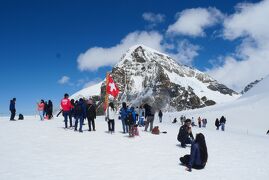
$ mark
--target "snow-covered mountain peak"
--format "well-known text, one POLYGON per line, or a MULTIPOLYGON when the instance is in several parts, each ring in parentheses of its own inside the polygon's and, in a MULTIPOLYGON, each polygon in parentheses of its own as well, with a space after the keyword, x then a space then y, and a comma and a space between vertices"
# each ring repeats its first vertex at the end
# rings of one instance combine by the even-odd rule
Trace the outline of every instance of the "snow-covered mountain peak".
MULTIPOLYGON (((114 80, 117 84, 120 90, 120 93, 118 97, 118 102, 126 101, 131 104, 137 106, 143 103, 149 103, 156 107, 156 109, 175 110, 181 111, 179 110, 199 108, 229 101, 238 98, 238 94, 224 85, 219 83, 208 75, 198 70, 179 63, 171 57, 167 55, 144 45, 139 44, 131 47, 121 58, 117 64, 113 68, 111 74, 114 80)), ((102 97, 105 93, 105 85, 104 81, 99 91, 102 97)), ((81 92, 90 92, 89 87, 87 90, 81 92)))

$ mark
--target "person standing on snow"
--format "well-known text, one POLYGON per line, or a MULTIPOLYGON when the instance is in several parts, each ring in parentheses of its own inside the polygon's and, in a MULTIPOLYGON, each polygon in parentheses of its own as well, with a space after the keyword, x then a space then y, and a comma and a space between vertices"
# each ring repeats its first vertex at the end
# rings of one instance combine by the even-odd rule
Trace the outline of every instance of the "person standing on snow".
POLYGON ((202 121, 200 116, 199 118, 198 116, 198 124, 200 129, 201 127, 201 121, 202 121))
POLYGON ((11 113, 10 120, 12 121, 16 120, 13 118, 15 118, 16 112, 16 107, 15 106, 16 102, 16 98, 12 98, 14 99, 10 100, 10 104, 9 109, 11 113))
POLYGON ((72 118, 70 118, 70 111, 72 107, 71 103, 69 99, 69 95, 67 93, 63 96, 65 97, 61 100, 61 106, 63 113, 65 125, 65 128, 68 128, 68 118, 69 116, 70 123, 70 127, 72 127, 72 118))
POLYGON ((37 104, 37 108, 40 116, 40 120, 43 121, 44 119, 44 115, 45 105, 44 100, 42 100, 37 104))
POLYGON ((92 99, 89 99, 87 105, 87 117, 89 129, 90 132, 93 127, 93 131, 96 131, 95 126, 96 113, 96 109, 92 99))
POLYGON ((220 124, 222 132, 223 131, 225 131, 225 127, 226 119, 223 115, 220 120, 220 124))
POLYGON ((76 101, 74 109, 75 121, 75 129, 73 130, 77 131, 78 122, 78 120, 80 125, 79 128, 79 132, 83 133, 81 132, 83 132, 82 127, 83 127, 84 119, 86 116, 86 105, 83 99, 81 98, 80 97, 79 101, 76 101))
POLYGON ((141 126, 139 127, 144 126, 144 119, 145 111, 142 105, 141 105, 139 109, 139 120, 138 125, 141 126))
POLYGON ((218 117, 215 122, 216 130, 219 130, 220 123, 218 117))
POLYGON ((109 105, 106 110, 105 115, 106 120, 108 123, 108 132, 112 133, 111 134, 115 132, 115 119, 117 118, 116 113, 117 112, 115 107, 114 106, 113 102, 110 102, 109 105))
POLYGON ((153 127, 155 112, 152 106, 151 106, 147 104, 144 105, 145 111, 145 118, 146 120, 145 131, 147 131, 149 124, 150 126, 150 132, 152 131, 153 127))
POLYGON ((126 102, 123 102, 122 104, 122 108, 120 110, 120 115, 122 123, 123 133, 127 133, 129 132, 127 122, 126 124, 127 113, 128 115, 128 110, 126 102))
POLYGON ((163 114, 161 110, 160 109, 158 114, 159 120, 159 122, 162 123, 162 120, 163 114))
POLYGON ((47 111, 48 119, 51 119, 53 116, 53 104, 51 100, 48 101, 47 111))

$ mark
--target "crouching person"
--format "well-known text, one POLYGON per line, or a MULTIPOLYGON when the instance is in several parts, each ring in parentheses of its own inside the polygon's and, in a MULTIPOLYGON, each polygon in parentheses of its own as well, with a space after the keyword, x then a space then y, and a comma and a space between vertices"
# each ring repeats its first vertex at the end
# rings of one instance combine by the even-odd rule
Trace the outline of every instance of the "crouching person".
POLYGON ((191 130, 191 121, 192 120, 188 119, 186 121, 185 119, 184 125, 181 126, 179 130, 178 137, 177 135, 177 140, 181 143, 181 147, 185 148, 186 146, 186 144, 190 144, 192 143, 194 138, 191 130))
POLYGON ((192 168, 197 169, 202 169, 204 168, 206 164, 208 159, 208 155, 206 143, 204 135, 202 133, 198 133, 200 134, 197 134, 195 140, 192 145, 191 147, 191 151, 190 155, 186 155, 180 158, 181 163, 186 166, 186 170, 191 172, 192 168))

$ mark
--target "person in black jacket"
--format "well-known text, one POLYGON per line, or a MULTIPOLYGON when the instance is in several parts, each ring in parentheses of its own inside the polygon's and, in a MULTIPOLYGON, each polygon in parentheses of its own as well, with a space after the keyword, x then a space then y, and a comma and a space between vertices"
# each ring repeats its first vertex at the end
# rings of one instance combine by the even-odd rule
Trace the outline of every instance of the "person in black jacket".
POLYGON ((191 121, 192 120, 189 119, 185 120, 184 125, 180 127, 179 132, 177 138, 177 140, 181 143, 181 147, 185 148, 186 146, 186 144, 190 144, 192 143, 194 138, 191 130, 191 121))
POLYGON ((48 103, 47 107, 47 111, 48 119, 51 119, 53 116, 53 104, 51 100, 49 100, 48 103))
POLYGON ((92 100, 93 99, 89 99, 87 106, 87 112, 86 110, 87 114, 87 117, 89 129, 89 131, 91 131, 91 127, 92 125, 93 131, 96 131, 95 126, 96 113, 96 109, 94 104, 92 100))
POLYGON ((224 131, 225 129, 225 127, 226 119, 223 115, 220 120, 220 122, 221 130, 224 131))
POLYGON ((218 117, 215 122, 216 130, 219 130, 220 123, 218 117))
POLYGON ((11 113, 10 120, 12 121, 16 120, 13 118, 15 118, 16 112, 15 104, 16 102, 16 98, 12 98, 14 99, 10 100, 10 104, 9 109, 11 113))
POLYGON ((150 132, 151 132, 153 128, 154 118, 155 112, 153 108, 154 107, 149 106, 151 105, 145 104, 144 106, 145 112, 145 116, 146 122, 145 127, 145 131, 147 131, 149 124, 150 126, 150 132))
POLYGON ((162 123, 162 120, 163 114, 161 110, 160 109, 158 114, 160 123, 162 123))

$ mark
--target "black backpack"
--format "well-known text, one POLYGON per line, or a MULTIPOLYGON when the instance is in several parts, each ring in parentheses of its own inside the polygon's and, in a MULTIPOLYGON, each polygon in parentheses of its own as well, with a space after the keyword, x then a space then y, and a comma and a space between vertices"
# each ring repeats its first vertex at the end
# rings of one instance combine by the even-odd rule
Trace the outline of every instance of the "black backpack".
POLYGON ((126 120, 127 125, 133 125, 134 124, 134 120, 133 117, 132 112, 128 112, 126 120))
POLYGON ((18 120, 24 120, 24 116, 21 114, 19 114, 19 116, 18 120))

